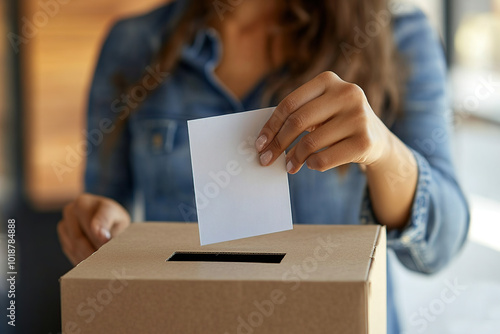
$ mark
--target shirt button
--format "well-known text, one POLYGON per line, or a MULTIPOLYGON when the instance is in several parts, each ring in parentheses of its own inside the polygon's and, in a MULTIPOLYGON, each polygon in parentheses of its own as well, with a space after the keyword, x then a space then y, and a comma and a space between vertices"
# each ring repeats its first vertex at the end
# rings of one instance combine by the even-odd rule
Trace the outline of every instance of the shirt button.
POLYGON ((406 245, 408 245, 411 241, 410 237, 407 235, 406 235, 401 238, 401 242, 406 245))
POLYGON ((155 149, 160 149, 163 143, 163 138, 161 134, 155 134, 152 138, 152 144, 155 149))

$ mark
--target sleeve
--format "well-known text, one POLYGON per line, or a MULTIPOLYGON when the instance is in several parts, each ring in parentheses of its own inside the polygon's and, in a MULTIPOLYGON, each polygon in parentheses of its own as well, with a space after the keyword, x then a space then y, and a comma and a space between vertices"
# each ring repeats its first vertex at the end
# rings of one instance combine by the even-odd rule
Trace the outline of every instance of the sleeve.
MULTIPOLYGON (((403 113, 391 130, 407 145, 415 157, 418 165, 418 181, 410 218, 403 230, 388 231, 388 247, 392 248, 402 264, 411 270, 428 274, 433 273, 445 266, 460 249, 464 243, 467 235, 470 219, 468 206, 464 195, 457 182, 450 151, 450 129, 451 117, 447 117, 450 111, 446 91, 446 65, 442 48, 438 37, 429 24, 424 14, 418 11, 396 20, 394 27, 396 42, 400 52, 407 61, 409 68, 409 77, 406 88, 406 95, 403 113)), ((361 222, 376 223, 367 191, 366 191, 361 211, 361 222)), ((398 179, 395 175, 390 181, 397 185, 398 179)))
POLYGON ((126 111, 120 100, 120 89, 113 81, 113 77, 124 70, 128 57, 123 45, 131 45, 126 42, 127 33, 125 24, 121 21, 112 27, 103 45, 96 67, 90 90, 88 103, 86 136, 87 142, 87 160, 84 181, 85 192, 112 198, 121 204, 130 212, 133 198, 133 183, 130 162, 130 134, 127 126, 120 129, 117 125, 117 121, 121 114, 126 111))

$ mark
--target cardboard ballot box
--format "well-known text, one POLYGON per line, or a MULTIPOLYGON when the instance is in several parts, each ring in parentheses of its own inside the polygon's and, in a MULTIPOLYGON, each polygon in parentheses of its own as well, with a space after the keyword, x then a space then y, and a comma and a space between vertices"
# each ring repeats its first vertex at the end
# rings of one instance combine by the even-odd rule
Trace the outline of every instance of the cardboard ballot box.
POLYGON ((342 226, 294 225, 294 230, 200 247, 197 225, 186 223, 138 223, 131 226, 61 278, 62 304, 62 333, 121 333, 215 333, 219 334, 282 333, 386 333, 386 245, 385 228, 380 226, 342 226))

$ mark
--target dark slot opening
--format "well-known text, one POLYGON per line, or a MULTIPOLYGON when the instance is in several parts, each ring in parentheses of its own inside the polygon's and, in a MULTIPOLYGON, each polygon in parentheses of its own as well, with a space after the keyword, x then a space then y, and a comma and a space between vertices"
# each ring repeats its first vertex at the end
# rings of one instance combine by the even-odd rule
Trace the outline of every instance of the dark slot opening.
POLYGON ((284 253, 220 253, 198 252, 174 252, 166 261, 189 262, 236 262, 259 263, 271 263, 276 264, 280 263, 286 254, 284 253))

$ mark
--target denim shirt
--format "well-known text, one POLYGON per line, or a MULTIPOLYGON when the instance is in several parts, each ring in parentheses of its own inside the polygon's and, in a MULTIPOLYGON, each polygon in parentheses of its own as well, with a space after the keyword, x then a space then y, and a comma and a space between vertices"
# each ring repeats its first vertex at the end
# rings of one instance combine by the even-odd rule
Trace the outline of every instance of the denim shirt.
MULTIPOLYGON (((264 81, 260 83, 240 101, 220 84, 213 72, 222 55, 222 46, 216 32, 209 28, 198 31, 192 44, 183 47, 178 66, 173 73, 162 73, 149 65, 154 56, 173 28, 184 1, 176 1, 144 15, 119 21, 112 28, 101 51, 91 88, 88 110, 88 157, 85 176, 85 191, 113 198, 130 211, 135 197, 142 197, 146 221, 197 221, 188 141, 187 120, 261 108, 264 81), (93 140, 91 134, 100 131, 120 134, 111 152, 93 140), (136 83, 129 96, 123 95, 112 79, 120 72, 130 83, 136 83), (132 113, 125 129, 120 131, 113 125, 116 119, 125 115, 137 103, 141 103, 137 111, 132 113), (152 92, 146 100, 142 102, 145 90, 152 92), (143 82, 138 81, 145 73, 150 73, 143 82), (105 153, 107 164, 102 164, 105 153)), ((469 212, 465 198, 457 182, 450 155, 448 107, 446 92, 446 67, 439 39, 422 12, 412 9, 394 13, 392 25, 396 46, 410 68, 403 111, 390 130, 402 140, 415 156, 418 166, 418 182, 410 218, 403 230, 388 231, 388 247, 393 250, 401 263, 411 270, 423 273, 433 273, 440 269, 459 251, 466 237, 469 220, 469 212)), ((377 224, 371 206, 365 174, 354 164, 343 174, 334 169, 322 173, 304 168, 297 174, 289 176, 293 221, 298 224, 377 224)), ((390 272, 388 278, 388 333, 398 333, 398 328, 390 272)), ((388 182, 396 186, 404 177, 404 162, 400 175, 387 175, 388 182)))

